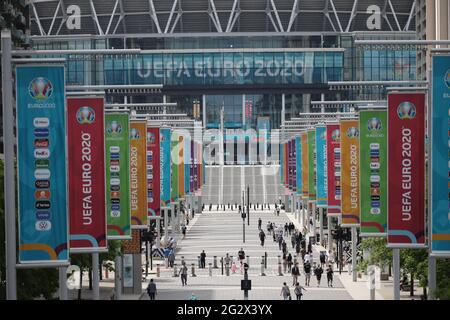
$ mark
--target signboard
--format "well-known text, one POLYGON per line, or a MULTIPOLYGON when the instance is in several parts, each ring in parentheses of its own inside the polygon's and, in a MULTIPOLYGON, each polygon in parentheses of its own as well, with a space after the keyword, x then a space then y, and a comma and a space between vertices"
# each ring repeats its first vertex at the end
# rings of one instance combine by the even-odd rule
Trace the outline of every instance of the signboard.
POLYGON ((297 195, 301 195, 302 193, 302 167, 301 156, 302 158, 301 140, 300 136, 296 136, 295 138, 296 158, 296 188, 297 186, 296 191, 297 195))
POLYGON ((388 175, 389 179, 388 188, 388 246, 416 247, 425 245, 425 177, 424 173, 425 165, 425 147, 424 143, 425 127, 425 93, 389 93, 388 98, 388 175))
POLYGON ((161 204, 160 202, 161 207, 170 207, 170 200, 171 178, 171 153, 170 149, 171 145, 171 128, 160 128, 160 160, 161 158, 160 169, 161 174, 160 178, 161 190, 160 198, 161 204))
POLYGON ((124 254, 140 254, 141 252, 141 230, 137 229, 132 229, 132 236, 131 240, 127 240, 123 241, 122 248, 124 254))
POLYGON ((327 148, 327 172, 328 182, 327 187, 328 191, 327 216, 337 216, 341 214, 341 161, 340 138, 340 129, 339 124, 329 124, 326 126, 327 148))
POLYGON ((123 257, 123 286, 127 288, 132 288, 133 286, 133 255, 131 254, 124 254, 123 257))
POLYGON ((292 191, 296 192, 297 190, 297 175, 296 170, 297 172, 296 163, 296 154, 295 139, 294 137, 291 141, 291 145, 292 155, 291 159, 292 175, 292 191))
POLYGON ((308 194, 309 200, 316 200, 316 159, 315 136, 315 130, 307 130, 308 160, 308 180, 309 192, 308 194))
POLYGON ((130 185, 131 209, 131 218, 132 228, 140 229, 147 228, 147 178, 146 180, 147 173, 146 152, 147 148, 146 137, 146 121, 130 121, 130 185))
POLYGON ((68 119, 67 117, 68 151, 69 202, 70 236, 70 252, 95 252, 107 250, 106 231, 106 215, 105 206, 106 202, 105 185, 105 169, 104 98, 67 98, 68 119))
POLYGON ((431 253, 434 255, 441 255, 450 256, 450 170, 449 166, 450 144, 450 56, 447 55, 432 56, 432 108, 431 125, 432 129, 431 136, 431 191, 431 253))
POLYGON ((309 193, 309 187, 308 182, 309 184, 308 173, 308 151, 307 134, 306 132, 302 132, 300 136, 301 140, 301 149, 302 153, 301 156, 302 162, 301 160, 302 180, 302 189, 303 199, 308 199, 309 193))
POLYGON ((160 157, 160 129, 156 127, 147 127, 147 185, 148 217, 159 217, 160 215, 160 165, 161 160, 160 157))
POLYGON ((359 126, 360 132, 360 202, 361 236, 386 236, 387 218, 387 167, 388 163, 387 150, 387 112, 384 110, 364 110, 360 112, 360 122, 359 126))
POLYGON ((130 238, 131 234, 130 226, 131 222, 130 193, 130 150, 129 127, 129 115, 125 113, 107 113, 105 117, 106 173, 106 194, 107 204, 106 208, 107 218, 107 238, 124 240, 130 238))
POLYGON ((342 193, 341 205, 342 217, 342 225, 349 226, 359 225, 360 221, 360 169, 360 163, 359 158, 360 154, 359 145, 359 120, 341 120, 340 125, 341 149, 341 171, 342 193))
POLYGON ((66 119, 64 66, 17 66, 16 71, 16 81, 17 123, 18 195, 19 263, 59 264, 68 262, 68 232, 67 195, 66 141, 65 137, 66 119))
POLYGON ((327 207, 327 159, 326 126, 317 126, 315 133, 315 140, 317 153, 316 168, 317 194, 317 207, 327 207))

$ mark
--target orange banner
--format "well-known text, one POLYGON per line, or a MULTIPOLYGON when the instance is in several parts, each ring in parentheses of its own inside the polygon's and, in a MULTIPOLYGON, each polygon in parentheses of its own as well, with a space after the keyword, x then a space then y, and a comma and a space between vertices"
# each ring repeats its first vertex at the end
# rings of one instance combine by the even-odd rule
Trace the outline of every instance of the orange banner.
POLYGON ((130 177, 131 221, 132 229, 147 228, 147 183, 146 152, 146 121, 130 121, 130 177))
POLYGON ((341 147, 341 170, 342 192, 341 202, 342 212, 342 225, 359 225, 360 221, 360 200, 359 185, 360 179, 359 156, 359 120, 341 120, 340 125, 341 147))
POLYGON ((302 179, 302 188, 303 198, 307 199, 309 194, 309 185, 308 180, 309 182, 308 167, 308 151, 307 138, 307 134, 308 133, 304 132, 300 134, 301 140, 301 155, 302 163, 301 161, 302 179))

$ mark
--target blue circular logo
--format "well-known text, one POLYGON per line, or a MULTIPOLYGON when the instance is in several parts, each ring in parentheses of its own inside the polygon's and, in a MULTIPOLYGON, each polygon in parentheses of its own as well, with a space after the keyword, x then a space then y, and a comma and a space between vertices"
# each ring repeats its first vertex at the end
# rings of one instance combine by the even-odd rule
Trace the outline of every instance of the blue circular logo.
POLYGON ((378 130, 377 131, 382 129, 382 124, 381 120, 375 117, 374 118, 370 118, 367 123, 367 127, 369 131, 376 130, 378 130))
POLYGON ((110 122, 109 122, 107 126, 107 132, 110 134, 117 134, 121 132, 122 132, 122 127, 120 123, 118 121, 114 120, 110 122))
POLYGON ((36 78, 35 78, 30 82, 28 90, 29 90, 29 94, 33 99, 40 100, 46 100, 51 97, 53 91, 53 87, 51 82, 47 79, 42 77, 38 77, 36 78))
POLYGON ((416 108, 414 104, 408 101, 404 101, 398 105, 397 110, 398 117, 401 119, 411 119, 415 117, 416 113, 416 108))
POLYGON ((94 122, 95 118, 95 114, 94 110, 91 107, 85 106, 79 108, 76 114, 76 116, 78 123, 83 124, 91 124, 94 122))
POLYGON ((346 133, 348 138, 354 138, 359 136, 359 129, 355 127, 352 127, 348 128, 346 133))

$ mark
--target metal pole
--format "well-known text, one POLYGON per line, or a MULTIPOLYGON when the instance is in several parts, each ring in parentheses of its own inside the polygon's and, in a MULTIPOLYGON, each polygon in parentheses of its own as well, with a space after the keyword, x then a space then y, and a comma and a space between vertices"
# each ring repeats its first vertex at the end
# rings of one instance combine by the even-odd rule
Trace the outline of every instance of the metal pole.
MULTIPOLYGON (((248 290, 244 290, 244 300, 248 300, 248 290)), ((244 272, 244 280, 248 280, 248 273, 246 269, 244 272)))
POLYGON ((428 259, 428 285, 429 289, 428 296, 428 300, 435 300, 436 280, 436 257, 429 256, 428 259))
POLYGON ((394 247, 393 252, 393 280, 394 296, 394 300, 400 300, 400 249, 394 247))
POLYGON ((161 229, 160 227, 161 221, 158 217, 158 219, 156 219, 157 238, 156 243, 156 248, 159 248, 161 239, 161 229))
POLYGON ((243 243, 245 243, 245 219, 243 219, 243 243))
POLYGON ((92 269, 93 277, 92 275, 93 293, 93 300, 100 300, 99 281, 99 253, 92 253, 92 269))
MULTIPOLYGON (((164 211, 164 239, 166 245, 168 240, 169 226, 168 208, 165 208, 164 211)), ((171 206, 173 209, 173 206, 171 202, 171 206)))
POLYGON ((357 230, 356 226, 352 226, 354 227, 351 227, 352 248, 352 278, 353 282, 357 282, 357 273, 356 269, 357 267, 356 259, 357 253, 357 230))
POLYGON ((332 237, 331 230, 332 220, 330 216, 327 216, 327 220, 328 236, 328 240, 327 238, 328 245, 327 245, 329 253, 331 253, 332 249, 332 237))
POLYGON ((247 187, 247 220, 249 226, 250 224, 249 215, 250 209, 249 194, 249 184, 247 187))
POLYGON ((121 271, 122 267, 121 258, 122 258, 119 251, 119 256, 118 254, 115 258, 115 300, 121 300, 122 288, 122 282, 121 271))
POLYGON ((324 236, 323 219, 323 215, 324 209, 323 207, 319 207, 319 221, 320 227, 319 232, 320 236, 320 240, 319 244, 323 246, 324 242, 324 236))
POLYGON ((59 269, 58 267, 59 275, 59 299, 62 300, 68 300, 67 281, 67 267, 60 267, 59 269))
POLYGON ((15 204, 15 188, 14 147, 15 138, 14 133, 13 96, 12 84, 13 80, 11 66, 11 30, 4 30, 1 32, 2 52, 2 93, 3 97, 2 101, 3 109, 4 167, 5 225, 6 266, 6 296, 8 300, 17 300, 17 295, 16 260, 16 234, 15 215, 16 211, 15 204))

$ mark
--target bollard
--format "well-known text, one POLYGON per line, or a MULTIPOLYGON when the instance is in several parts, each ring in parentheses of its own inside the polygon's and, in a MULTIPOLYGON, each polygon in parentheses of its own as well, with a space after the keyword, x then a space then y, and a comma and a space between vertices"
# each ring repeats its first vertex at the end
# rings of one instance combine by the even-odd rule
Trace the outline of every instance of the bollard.
POLYGON ((157 274, 158 279, 160 276, 160 264, 157 264, 156 272, 157 274))
POLYGON ((261 271, 260 275, 263 276, 265 276, 264 269, 265 269, 265 265, 264 260, 265 262, 264 256, 262 256, 261 265, 261 271))
POLYGON ((282 269, 281 258, 282 257, 278 256, 278 274, 279 276, 283 276, 282 269))
POLYGON ((248 267, 250 267, 250 257, 248 254, 246 257, 246 262, 247 260, 248 267))
POLYGON ((191 271, 192 275, 190 276, 195 277, 196 277, 195 270, 195 264, 193 263, 190 265, 192 266, 191 271))
POLYGON ((209 276, 212 277, 212 263, 209 263, 209 276))
POLYGON ((217 256, 214 256, 213 259, 214 264, 214 268, 218 269, 216 268, 218 268, 217 261, 217 256))
POLYGON ((198 268, 201 268, 201 258, 202 257, 198 256, 198 268))
POLYGON ((173 269, 173 277, 177 277, 177 264, 174 264, 173 269))

